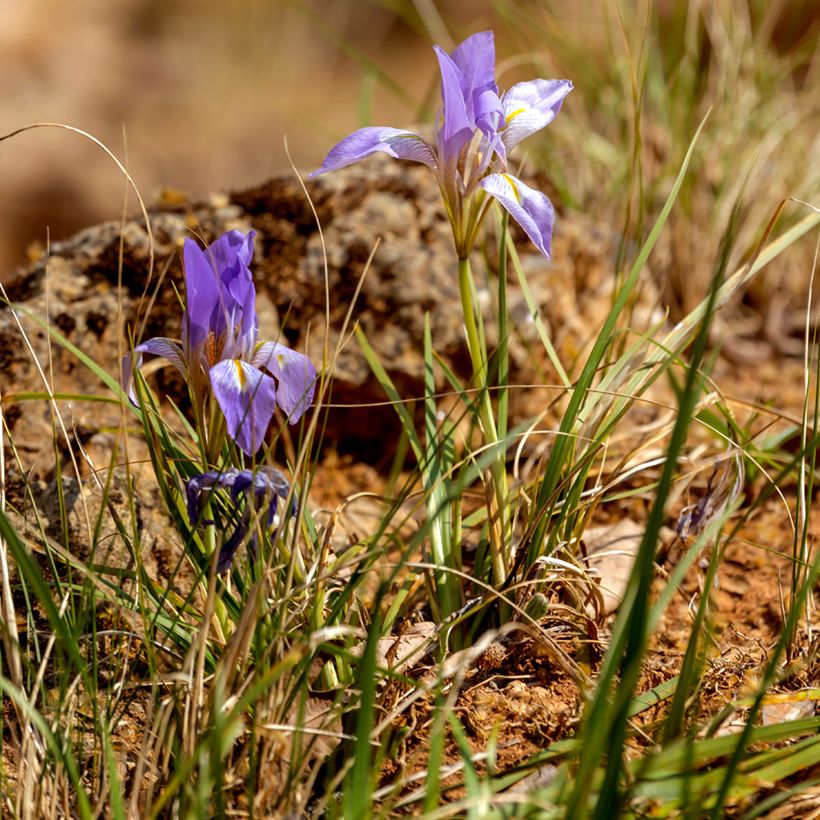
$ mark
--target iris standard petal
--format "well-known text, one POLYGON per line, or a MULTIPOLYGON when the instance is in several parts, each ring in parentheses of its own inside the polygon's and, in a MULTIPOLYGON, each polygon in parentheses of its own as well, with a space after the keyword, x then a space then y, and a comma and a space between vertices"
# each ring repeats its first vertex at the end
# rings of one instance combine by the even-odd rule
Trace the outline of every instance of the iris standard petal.
POLYGON ((554 220, 554 209, 548 198, 542 193, 527 186, 520 180, 510 174, 493 174, 483 179, 479 184, 486 192, 497 200, 520 225, 539 250, 546 258, 550 258, 550 244, 554 220))
POLYGON ((142 354, 147 353, 155 355, 165 359, 171 364, 185 377, 186 371, 182 350, 177 342, 171 339, 163 337, 156 337, 134 347, 135 358, 132 360, 131 354, 126 354, 123 358, 121 364, 121 387, 127 392, 132 403, 136 405, 137 401, 133 388, 133 373, 135 369, 140 369, 142 365, 142 354))
POLYGON ((421 162, 435 171, 437 165, 436 158, 432 148, 421 136, 410 131, 388 127, 367 127, 355 131, 333 147, 327 155, 320 169, 311 173, 310 177, 347 166, 356 162, 375 152, 384 152, 396 158, 421 162))
MULTIPOLYGON (((290 492, 290 484, 282 473, 274 468, 267 466, 261 466, 257 475, 257 484, 261 484, 262 494, 271 496, 267 514, 267 526, 270 527, 274 524, 278 508, 278 499, 286 500, 290 492)), ((297 496, 294 492, 291 515, 295 515, 298 508, 297 496)))
POLYGON ((256 232, 251 230, 247 235, 235 229, 223 235, 204 251, 219 274, 224 289, 227 293, 223 296, 223 309, 231 316, 237 312, 237 307, 245 308, 249 294, 253 297, 251 301, 251 312, 255 311, 255 292, 252 275, 249 267, 253 256, 253 242, 256 232))
POLYGON ((564 99, 574 87, 570 80, 549 80, 537 79, 519 83, 513 86, 503 95, 502 100, 506 125, 501 132, 502 139, 508 151, 525 138, 540 130, 550 123, 558 113, 564 99))
POLYGON ((248 269, 253 259, 255 231, 250 231, 246 234, 238 230, 232 230, 223 234, 206 249, 205 254, 212 263, 215 270, 220 272, 226 282, 226 273, 232 273, 243 267, 248 269))
POLYGON ((255 288, 252 281, 250 281, 241 309, 242 313, 238 328, 239 344, 244 359, 252 351, 256 343, 258 327, 258 318, 255 307, 255 288))
POLYGON ((229 435, 247 455, 254 455, 262 444, 276 405, 276 391, 273 379, 249 363, 235 359, 226 359, 215 364, 209 372, 212 389, 226 420, 229 435))
POLYGON ((233 301, 233 297, 229 297, 227 301, 231 303, 231 309, 225 316, 223 321, 212 323, 222 328, 220 337, 225 340, 218 358, 223 359, 239 359, 248 360, 256 344, 258 328, 258 319, 255 308, 255 289, 253 284, 250 280, 244 294, 244 304, 237 304, 233 301))
POLYGON ((503 114, 503 104, 495 91, 486 89, 484 90, 475 92, 473 96, 473 106, 476 125, 484 130, 488 128, 496 129, 503 114))
POLYGON ((464 83, 463 88, 464 95, 467 100, 472 100, 476 92, 481 93, 488 89, 497 91, 495 76, 495 59, 494 36, 493 31, 483 31, 472 35, 463 41, 451 54, 452 61, 459 69, 464 83))
POLYGON ((441 77, 442 115, 437 136, 437 152, 440 164, 445 168, 454 167, 463 146, 470 141, 474 133, 475 121, 469 116, 465 94, 465 82, 460 70, 449 55, 437 46, 433 46, 439 62, 441 77))
POLYGON ((183 322, 183 339, 187 351, 197 350, 203 344, 210 330, 211 318, 220 302, 222 291, 221 279, 205 254, 196 241, 189 238, 184 241, 183 256, 186 285, 186 310, 183 322))
POLYGON ((309 358, 277 342, 266 342, 259 347, 251 363, 271 373, 277 379, 277 402, 288 417, 289 423, 294 424, 303 414, 312 403, 316 381, 316 370, 309 358))

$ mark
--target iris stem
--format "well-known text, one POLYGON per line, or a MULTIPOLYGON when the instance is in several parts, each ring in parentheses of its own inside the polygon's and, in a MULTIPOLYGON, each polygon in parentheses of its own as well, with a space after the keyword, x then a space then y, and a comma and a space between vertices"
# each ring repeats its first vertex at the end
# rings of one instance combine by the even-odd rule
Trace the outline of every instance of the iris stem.
MULTIPOLYGON (((499 444, 498 434, 489 390, 486 346, 481 343, 473 301, 473 279, 469 258, 458 258, 459 286, 468 345, 473 371, 474 385, 479 390, 478 403, 478 413, 485 443, 490 446, 499 444)), ((508 572, 507 557, 511 539, 511 525, 509 511, 509 496, 504 451, 498 451, 492 460, 489 472, 495 498, 495 510, 490 510, 490 546, 494 581, 496 585, 504 584, 508 572)))

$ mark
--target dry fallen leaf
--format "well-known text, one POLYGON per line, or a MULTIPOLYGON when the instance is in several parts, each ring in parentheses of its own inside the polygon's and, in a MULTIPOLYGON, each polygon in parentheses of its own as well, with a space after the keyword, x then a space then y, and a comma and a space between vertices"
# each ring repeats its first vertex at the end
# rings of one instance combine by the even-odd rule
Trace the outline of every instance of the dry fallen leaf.
MULTIPOLYGON (((433 622, 417 622, 406 627, 399 636, 389 635, 378 639, 376 650, 376 663, 378 667, 395 671, 401 671, 410 667, 422 659, 432 647, 434 642, 437 628, 433 622)), ((352 649, 352 654, 356 656, 362 656, 366 644, 362 642, 352 649)))
POLYGON ((642 526, 628 518, 624 518, 614 525, 601 526, 588 528, 584 533, 583 538, 587 548, 587 565, 600 579, 600 585, 604 603, 604 613, 608 615, 615 611, 621 603, 644 531, 642 526))

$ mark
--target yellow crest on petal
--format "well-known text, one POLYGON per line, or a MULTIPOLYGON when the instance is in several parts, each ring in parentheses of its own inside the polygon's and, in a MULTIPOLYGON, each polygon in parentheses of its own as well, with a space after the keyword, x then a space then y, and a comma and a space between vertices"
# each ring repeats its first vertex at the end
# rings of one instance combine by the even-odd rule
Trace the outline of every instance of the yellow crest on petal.
POLYGON ((515 183, 515 179, 507 174, 501 174, 511 187, 516 200, 520 204, 521 200, 519 191, 515 183))
POLYGON ((237 371, 237 377, 240 388, 243 389, 246 387, 247 381, 244 371, 242 367, 242 362, 239 360, 233 360, 237 371))

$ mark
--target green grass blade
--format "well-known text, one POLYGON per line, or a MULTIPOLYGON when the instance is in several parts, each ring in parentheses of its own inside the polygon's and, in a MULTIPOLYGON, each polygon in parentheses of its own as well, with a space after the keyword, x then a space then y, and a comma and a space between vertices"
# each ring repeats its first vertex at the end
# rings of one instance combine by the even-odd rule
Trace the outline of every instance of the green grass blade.
MULTIPOLYGON (((607 317, 579 378, 576 383, 545 469, 543 479, 537 495, 537 507, 545 510, 567 464, 568 451, 572 444, 571 435, 575 427, 588 390, 611 342, 619 316, 625 308, 642 270, 667 220, 682 185, 698 139, 706 122, 704 117, 693 136, 675 181, 663 207, 637 257, 607 317)), ((543 542, 547 524, 545 519, 536 530, 528 555, 529 563, 534 561, 543 542)))
POLYGON ((384 591, 382 586, 379 591, 374 606, 374 619, 369 628, 367 640, 362 658, 356 669, 356 687, 360 692, 356 722, 355 740, 352 748, 353 764, 345 783, 344 796, 344 816, 353 820, 362 820, 370 816, 372 807, 371 797, 374 773, 372 765, 373 755, 371 736, 375 721, 376 699, 376 684, 379 677, 376 656, 377 644, 381 634, 379 610, 384 591))
POLYGON ((375 352, 369 343, 365 334, 361 327, 357 326, 355 330, 357 340, 361 347, 366 360, 378 382, 394 406, 406 435, 419 464, 424 464, 424 449, 416 431, 414 423, 402 399, 389 376, 379 360, 375 352))
MULTIPOLYGON (((698 369, 706 351, 711 311, 707 311, 693 348, 692 357, 660 480, 613 633, 612 640, 599 676, 598 689, 585 717, 584 740, 574 787, 568 798, 568 814, 575 817, 585 814, 592 779, 605 753, 608 757, 604 781, 592 816, 598 820, 618 816, 625 798, 620 785, 623 762, 621 755, 627 732, 629 711, 646 647, 646 631, 650 612, 649 593, 654 571, 654 557, 659 534, 664 522, 666 500, 671 489, 678 458, 684 444, 700 385, 698 369), (618 686, 613 689, 616 676, 619 680, 618 686)), ((710 303, 714 307, 719 279, 716 275, 711 292, 710 303)))
POLYGON ((83 786, 79 768, 73 755, 55 735, 51 728, 42 716, 33 706, 25 695, 14 686, 4 677, 0 676, 0 688, 26 716, 39 734, 46 742, 48 748, 55 760, 65 768, 72 785, 77 803, 77 807, 80 817, 89 819, 94 816, 91 807, 88 796, 83 786))

